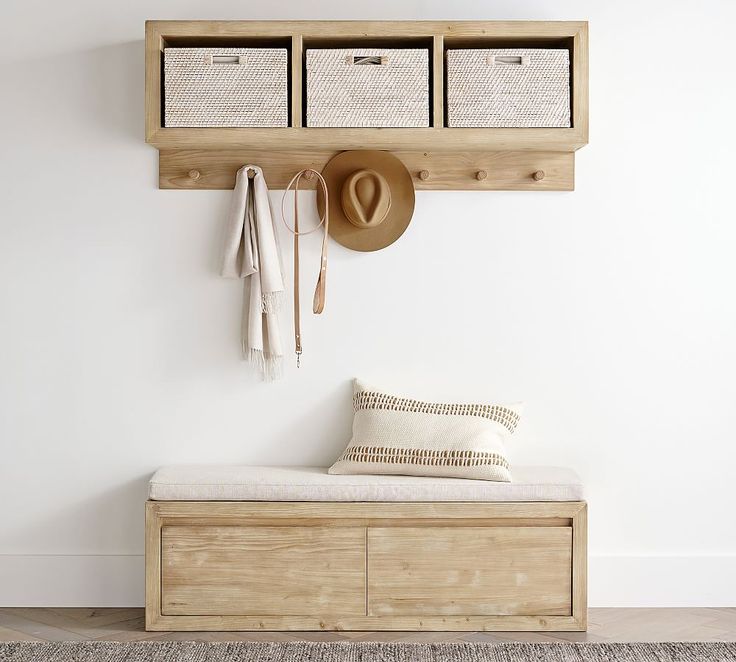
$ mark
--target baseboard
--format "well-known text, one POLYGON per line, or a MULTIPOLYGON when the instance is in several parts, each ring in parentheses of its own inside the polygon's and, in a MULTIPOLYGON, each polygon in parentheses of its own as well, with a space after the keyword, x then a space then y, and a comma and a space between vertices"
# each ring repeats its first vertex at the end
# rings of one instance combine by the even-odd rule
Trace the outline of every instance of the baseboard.
MULTIPOLYGON (((736 607, 736 555, 670 556, 639 556, 595 555, 589 560, 589 604, 593 607, 736 607)), ((0 555, 0 606, 16 606, 125 607, 142 606, 144 602, 144 564, 142 555, 0 555)))

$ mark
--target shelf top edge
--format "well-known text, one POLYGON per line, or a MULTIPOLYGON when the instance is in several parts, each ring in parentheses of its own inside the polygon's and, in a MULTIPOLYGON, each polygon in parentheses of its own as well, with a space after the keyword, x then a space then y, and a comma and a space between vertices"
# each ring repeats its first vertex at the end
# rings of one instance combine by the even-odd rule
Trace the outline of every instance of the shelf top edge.
POLYGON ((547 20, 543 19, 477 20, 282 20, 278 20, 194 19, 146 19, 145 24, 261 24, 284 25, 302 25, 306 26, 315 25, 368 25, 373 24, 389 26, 394 25, 440 26, 506 25, 548 24, 553 25, 588 25, 588 20, 547 20))
POLYGON ((146 29, 160 35, 181 36, 185 35, 198 36, 202 35, 223 37, 241 34, 281 35, 285 36, 298 34, 309 37, 334 36, 334 30, 342 31, 342 35, 367 36, 423 36, 442 35, 446 37, 490 37, 507 36, 511 37, 527 35, 540 36, 573 36, 579 32, 587 30, 588 21, 533 20, 445 21, 410 21, 305 20, 301 21, 277 20, 146 20, 146 29))

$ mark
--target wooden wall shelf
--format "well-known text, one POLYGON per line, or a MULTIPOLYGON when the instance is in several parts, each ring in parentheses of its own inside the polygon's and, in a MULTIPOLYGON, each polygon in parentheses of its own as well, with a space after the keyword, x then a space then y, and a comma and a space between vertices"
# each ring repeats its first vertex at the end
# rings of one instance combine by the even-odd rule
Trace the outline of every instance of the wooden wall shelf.
POLYGON ((348 149, 379 149, 392 151, 409 167, 418 189, 519 190, 572 190, 574 186, 574 151, 588 143, 588 46, 586 22, 532 21, 264 21, 147 21, 146 26, 146 140, 160 151, 160 188, 207 189, 232 188, 236 168, 249 161, 263 166, 270 187, 282 188, 296 171, 309 166, 320 170, 335 153, 348 149), (268 45, 287 47, 290 59, 290 126, 286 128, 166 128, 162 121, 162 53, 167 46, 247 46, 268 45), (431 126, 427 128, 304 128, 303 73, 305 48, 317 46, 378 45, 402 46, 424 44, 430 51, 431 126), (447 47, 546 47, 569 48, 571 56, 572 128, 449 128, 445 126, 444 60, 447 47))

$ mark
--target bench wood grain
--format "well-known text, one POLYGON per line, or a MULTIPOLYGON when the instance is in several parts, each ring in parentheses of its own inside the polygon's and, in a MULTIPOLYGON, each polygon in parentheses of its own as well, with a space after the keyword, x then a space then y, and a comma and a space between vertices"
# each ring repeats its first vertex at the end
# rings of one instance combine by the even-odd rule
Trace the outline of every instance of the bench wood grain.
POLYGON ((372 528, 368 532, 368 612, 370 616, 429 615, 571 615, 571 590, 572 536, 570 527, 499 527, 483 529, 459 527, 409 528, 372 528))
POLYGON ((147 502, 146 509, 146 629, 156 631, 297 630, 586 630, 586 504, 582 502, 486 503, 147 502))
POLYGON ((237 615, 258 614, 279 616, 338 613, 349 616, 365 614, 365 529, 350 527, 334 528, 287 526, 250 527, 236 526, 168 526, 162 530, 162 615, 237 615))

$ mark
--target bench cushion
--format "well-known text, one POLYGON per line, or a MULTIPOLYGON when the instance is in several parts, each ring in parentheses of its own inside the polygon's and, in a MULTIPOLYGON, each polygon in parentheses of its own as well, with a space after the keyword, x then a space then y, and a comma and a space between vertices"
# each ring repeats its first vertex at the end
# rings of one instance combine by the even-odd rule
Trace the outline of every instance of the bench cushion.
POLYGON ((165 501, 293 501, 348 502, 487 502, 580 501, 584 499, 581 481, 572 470, 556 467, 529 467, 517 466, 513 468, 513 483, 451 478, 417 477, 394 475, 329 475, 324 467, 269 467, 222 465, 184 465, 164 467, 158 470, 150 480, 149 499, 165 501))

